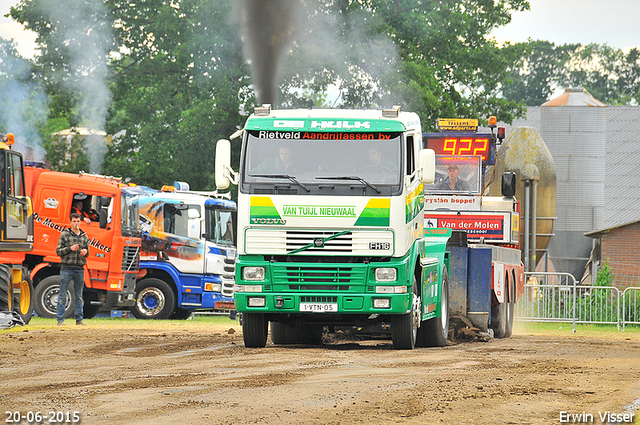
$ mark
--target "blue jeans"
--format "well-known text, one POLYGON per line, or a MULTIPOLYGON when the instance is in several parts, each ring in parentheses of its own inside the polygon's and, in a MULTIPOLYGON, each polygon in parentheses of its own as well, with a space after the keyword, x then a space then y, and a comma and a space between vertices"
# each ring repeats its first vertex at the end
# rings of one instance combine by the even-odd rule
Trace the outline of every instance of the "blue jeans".
POLYGON ((70 284, 73 282, 73 288, 75 299, 75 317, 76 321, 82 321, 83 317, 83 300, 84 276, 84 269, 62 269, 60 273, 60 287, 58 297, 56 320, 60 321, 64 321, 64 314, 66 307, 66 294, 70 284))

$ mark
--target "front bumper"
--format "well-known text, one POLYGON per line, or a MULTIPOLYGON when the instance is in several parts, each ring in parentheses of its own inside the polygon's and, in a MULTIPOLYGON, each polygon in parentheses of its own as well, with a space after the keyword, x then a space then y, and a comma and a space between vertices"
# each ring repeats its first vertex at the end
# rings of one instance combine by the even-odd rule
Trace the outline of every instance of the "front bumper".
POLYGON ((393 258, 378 262, 352 262, 346 263, 326 262, 266 262, 262 256, 240 256, 236 265, 236 287, 239 291, 234 296, 236 309, 240 312, 303 314, 403 314, 411 309, 411 284, 413 284, 413 270, 409 271, 407 266, 408 256, 400 258, 393 258), (243 267, 261 267, 265 269, 264 280, 258 281, 243 280, 243 267), (376 268, 396 268, 396 280, 389 282, 376 281, 375 272, 376 268), (393 291, 382 293, 381 289, 391 289, 395 287, 404 287, 406 292, 400 293, 393 291), (380 307, 382 298, 386 300, 382 303, 385 307, 380 307))

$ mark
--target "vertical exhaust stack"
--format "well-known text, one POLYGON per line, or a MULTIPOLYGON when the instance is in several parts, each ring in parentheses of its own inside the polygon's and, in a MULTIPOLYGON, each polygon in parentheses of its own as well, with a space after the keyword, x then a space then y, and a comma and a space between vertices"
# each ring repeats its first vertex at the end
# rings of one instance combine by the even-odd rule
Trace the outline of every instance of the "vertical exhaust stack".
POLYGON ((278 78, 281 67, 281 62, 298 28, 298 18, 302 5, 300 0, 241 0, 242 16, 242 21, 245 49, 245 56, 250 63, 258 104, 270 103, 277 104, 278 84, 278 78))

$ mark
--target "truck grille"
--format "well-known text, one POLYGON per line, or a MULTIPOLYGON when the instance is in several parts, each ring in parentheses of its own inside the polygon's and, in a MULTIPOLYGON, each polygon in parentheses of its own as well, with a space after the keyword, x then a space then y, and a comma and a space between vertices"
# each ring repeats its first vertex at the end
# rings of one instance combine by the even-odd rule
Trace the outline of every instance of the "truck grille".
POLYGON ((138 271, 139 267, 140 251, 140 247, 124 247, 123 252, 122 267, 122 271, 129 272, 138 271))
MULTIPOLYGON (((306 231, 286 231, 286 246, 288 251, 292 251, 309 245, 313 245, 315 240, 319 238, 325 239, 333 236, 338 232, 316 231, 312 232, 306 231)), ((352 250, 352 234, 350 232, 345 234, 324 242, 324 246, 320 248, 312 247, 306 249, 307 251, 314 252, 329 250, 329 251, 350 253, 352 250)))
POLYGON ((296 251, 294 255, 364 255, 387 256, 392 255, 394 238, 393 232, 389 230, 353 230, 329 240, 327 239, 341 232, 343 230, 297 230, 250 228, 246 230, 245 253, 250 254, 261 254, 274 255, 287 254, 296 251), (317 240, 322 240, 322 246, 318 247, 314 245, 317 240))
POLYGON ((222 295, 227 297, 231 297, 234 295, 235 289, 235 278, 232 276, 228 276, 224 275, 222 279, 222 295))
POLYGON ((300 266, 282 265, 273 265, 273 277, 275 282, 288 284, 290 290, 323 290, 344 291, 349 290, 350 286, 357 285, 364 285, 366 267, 353 267, 349 266, 331 267, 321 267, 314 265, 309 265, 305 264, 300 266))

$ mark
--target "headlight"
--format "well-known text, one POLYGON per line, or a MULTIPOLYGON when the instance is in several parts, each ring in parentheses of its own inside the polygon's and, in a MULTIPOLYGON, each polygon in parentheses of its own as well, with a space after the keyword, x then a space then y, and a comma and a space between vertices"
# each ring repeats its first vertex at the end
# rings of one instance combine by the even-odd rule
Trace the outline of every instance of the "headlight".
POLYGON ((264 280, 265 274, 265 267, 248 267, 243 268, 243 280, 259 281, 264 280))
POLYGON ((207 282, 206 284, 205 282, 205 291, 221 292, 222 290, 222 284, 220 283, 207 282))
POLYGON ((390 308, 390 299, 386 298, 374 298, 373 301, 373 308, 390 308))
POLYGON ((247 301, 248 305, 248 307, 265 307, 266 303, 266 298, 264 297, 249 297, 247 301))
POLYGON ((397 278, 397 270, 394 268, 379 268, 375 269, 375 275, 376 281, 383 282, 391 282, 396 280, 397 278))

